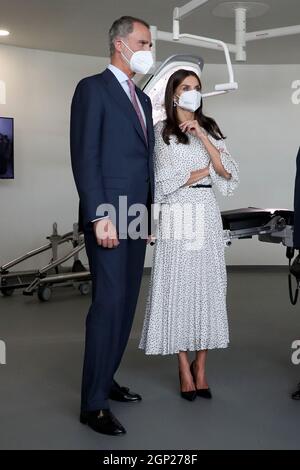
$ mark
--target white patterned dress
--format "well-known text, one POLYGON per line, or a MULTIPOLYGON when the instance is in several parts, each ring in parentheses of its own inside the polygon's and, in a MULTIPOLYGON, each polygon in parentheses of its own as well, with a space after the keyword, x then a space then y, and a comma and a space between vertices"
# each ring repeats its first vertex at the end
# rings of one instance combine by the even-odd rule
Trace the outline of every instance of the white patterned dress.
POLYGON ((208 153, 200 139, 189 135, 189 144, 178 144, 176 136, 170 135, 170 146, 164 142, 161 134, 164 123, 158 122, 155 127, 154 169, 155 177, 155 191, 154 202, 159 204, 160 208, 153 254, 153 261, 145 314, 139 348, 144 349, 146 354, 173 354, 182 351, 193 351, 227 347, 229 340, 226 300, 227 281, 222 221, 218 204, 214 192, 214 185, 225 196, 231 195, 239 182, 239 172, 237 164, 228 151, 223 139, 216 140, 209 134, 209 138, 219 151, 223 166, 232 176, 227 180, 216 173, 208 153), (210 175, 193 184, 212 184, 212 188, 192 188, 184 185, 190 176, 190 171, 209 166, 210 175))

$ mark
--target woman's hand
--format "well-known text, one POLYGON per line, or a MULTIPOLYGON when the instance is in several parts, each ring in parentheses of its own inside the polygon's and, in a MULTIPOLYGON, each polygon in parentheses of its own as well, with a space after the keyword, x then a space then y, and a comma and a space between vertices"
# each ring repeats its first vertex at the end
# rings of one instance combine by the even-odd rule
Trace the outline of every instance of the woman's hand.
POLYGON ((190 177, 186 183, 182 186, 189 186, 193 184, 200 182, 198 181, 210 175, 209 166, 209 164, 207 167, 196 170, 193 170, 190 177))
POLYGON ((201 169, 195 170, 196 171, 192 172, 192 175, 194 179, 195 180, 191 183, 193 184, 197 183, 201 180, 207 177, 208 176, 210 176, 209 168, 209 164, 207 167, 201 169))
POLYGON ((199 170, 200 172, 200 178, 198 179, 202 179, 208 177, 206 176, 210 176, 209 165, 208 166, 204 168, 199 170))
POLYGON ((187 132, 192 135, 199 138, 200 140, 207 139, 207 131, 200 126, 198 121, 196 120, 189 120, 179 124, 179 126, 182 132, 187 132))

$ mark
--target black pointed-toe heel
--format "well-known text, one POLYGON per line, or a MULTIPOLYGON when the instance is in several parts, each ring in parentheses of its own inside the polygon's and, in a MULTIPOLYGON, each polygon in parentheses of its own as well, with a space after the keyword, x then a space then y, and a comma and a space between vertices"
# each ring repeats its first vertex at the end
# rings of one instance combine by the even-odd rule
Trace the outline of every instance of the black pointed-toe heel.
MULTIPOLYGON (((212 394, 210 388, 197 389, 196 387, 196 392, 197 396, 204 398, 210 399, 212 398, 212 394)), ((194 380, 195 386, 196 384, 196 379, 193 368, 194 361, 193 360, 190 366, 190 370, 194 380)))
MULTIPOLYGON (((197 394, 196 390, 184 392, 181 389, 180 393, 182 398, 183 398, 189 401, 194 401, 197 395, 197 394)), ((180 371, 179 373, 179 378, 180 386, 181 388, 181 382, 180 371)))
POLYGON ((189 401, 194 401, 197 395, 197 392, 196 391, 192 391, 184 392, 181 391, 181 397, 189 401))
POLYGON ((210 399, 212 398, 212 394, 210 388, 206 388, 208 389, 197 389, 197 396, 205 398, 210 399))

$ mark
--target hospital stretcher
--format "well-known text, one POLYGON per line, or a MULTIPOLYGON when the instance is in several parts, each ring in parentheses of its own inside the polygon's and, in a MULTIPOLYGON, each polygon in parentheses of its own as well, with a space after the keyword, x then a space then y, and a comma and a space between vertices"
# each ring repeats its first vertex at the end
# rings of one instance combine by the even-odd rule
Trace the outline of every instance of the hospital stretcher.
POLYGON ((62 235, 57 234, 57 224, 54 222, 52 235, 46 237, 49 241, 48 243, 28 252, 23 255, 0 267, 0 291, 3 296, 10 296, 14 293, 15 289, 23 289, 23 295, 32 295, 36 292, 40 301, 46 301, 50 299, 53 287, 60 285, 68 285, 77 286, 81 294, 86 296, 90 291, 90 273, 81 262, 79 258, 79 253, 85 248, 83 234, 78 231, 78 224, 73 224, 73 231, 62 235), (48 264, 40 269, 12 271, 12 268, 49 250, 52 256, 48 264), (64 254, 59 257, 59 247, 63 245, 68 245, 71 244, 71 248, 64 254), (73 258, 73 263, 71 268, 65 267, 62 264, 73 258))
POLYGON ((233 239, 251 238, 257 234, 259 241, 273 243, 281 244, 286 247, 286 254, 289 264, 288 281, 290 302, 294 305, 297 303, 300 281, 300 254, 291 263, 295 253, 293 241, 294 223, 294 211, 283 209, 265 209, 250 207, 240 209, 222 212, 222 218, 224 233, 224 241, 227 246, 231 245, 233 239), (294 276, 296 283, 295 294, 293 291, 292 280, 294 276))
POLYGON ((257 234, 258 240, 264 242, 277 243, 281 243, 288 248, 293 248, 293 234, 294 212, 286 209, 266 209, 251 207, 225 211, 221 212, 222 218, 225 244, 228 246, 231 244, 233 239, 238 239, 251 238, 257 234))

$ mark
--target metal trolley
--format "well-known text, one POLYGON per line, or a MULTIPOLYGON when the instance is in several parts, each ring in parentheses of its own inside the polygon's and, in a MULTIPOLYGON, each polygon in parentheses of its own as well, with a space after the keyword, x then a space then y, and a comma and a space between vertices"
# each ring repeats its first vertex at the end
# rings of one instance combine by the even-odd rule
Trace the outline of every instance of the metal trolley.
POLYGON ((82 263, 79 258, 79 254, 85 247, 84 238, 82 233, 78 231, 78 223, 73 224, 73 231, 60 236, 57 231, 57 223, 54 223, 52 234, 46 238, 50 241, 48 243, 19 257, 0 267, 0 291, 3 296, 11 296, 16 289, 23 289, 23 295, 34 295, 35 292, 41 301, 48 301, 51 297, 53 288, 59 285, 70 285, 78 288, 82 295, 87 295, 91 289, 91 277, 90 272, 82 263), (11 269, 23 262, 51 249, 52 258, 50 262, 41 269, 22 271, 12 271, 11 269), (69 252, 60 257, 58 255, 58 247, 68 243, 72 244, 69 252), (66 268, 61 265, 73 258, 74 262, 71 268, 66 268))

